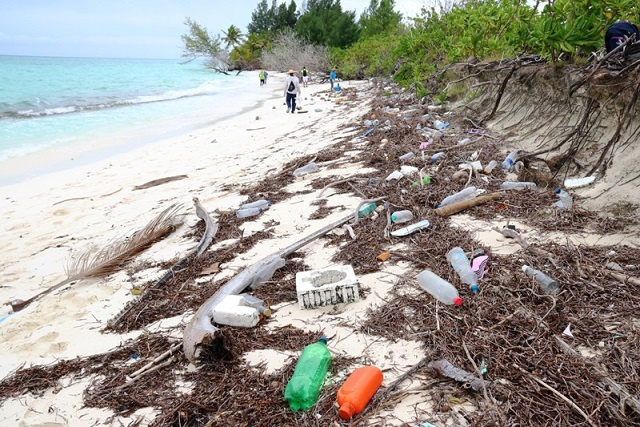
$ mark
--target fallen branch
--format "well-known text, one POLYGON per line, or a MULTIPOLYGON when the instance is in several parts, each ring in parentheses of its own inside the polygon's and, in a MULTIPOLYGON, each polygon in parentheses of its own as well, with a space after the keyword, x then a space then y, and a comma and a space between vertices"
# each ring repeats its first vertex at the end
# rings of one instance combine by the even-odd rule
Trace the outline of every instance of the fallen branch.
POLYGON ((501 198, 501 193, 491 193, 491 194, 484 196, 475 197, 475 198, 452 204, 436 209, 435 212, 437 215, 443 217, 451 215, 466 209, 492 201, 501 198))
POLYGON ((206 249, 211 243, 213 239, 219 228, 218 224, 213 222, 213 221, 207 212, 201 204, 198 198, 194 196, 193 201, 196 208, 196 215, 200 218, 205 222, 205 232, 202 237, 197 247, 195 257, 199 258, 200 256, 206 249))
POLYGON ((323 193, 329 188, 340 184, 355 181, 360 181, 367 180, 364 178, 359 179, 357 178, 347 178, 349 179, 345 179, 333 182, 328 184, 322 189, 317 197, 317 198, 321 198, 323 193))
POLYGON ((464 387, 469 387, 478 392, 485 390, 487 386, 491 384, 490 382, 477 377, 465 370, 459 368, 444 359, 432 362, 431 362, 426 366, 433 370, 441 376, 453 379, 464 384, 464 387))
POLYGON ((133 190, 138 190, 145 189, 164 184, 170 182, 184 179, 189 177, 186 175, 178 175, 176 176, 166 177, 154 180, 148 182, 138 186, 134 186, 133 190))

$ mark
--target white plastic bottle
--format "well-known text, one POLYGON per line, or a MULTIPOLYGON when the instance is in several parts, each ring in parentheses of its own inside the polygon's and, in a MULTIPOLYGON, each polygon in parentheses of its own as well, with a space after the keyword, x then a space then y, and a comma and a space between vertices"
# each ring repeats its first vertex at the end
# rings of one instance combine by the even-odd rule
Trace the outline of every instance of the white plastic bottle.
POLYGON ((558 283, 553 279, 542 272, 527 265, 523 265, 522 270, 527 277, 533 277, 540 286, 544 292, 554 294, 558 292, 559 288, 558 283))
POLYGON ((439 152, 432 155, 430 159, 431 163, 435 162, 439 159, 445 156, 446 153, 444 152, 439 152))
POLYGON ((416 156, 415 155, 413 152, 409 152, 399 157, 399 160, 402 161, 408 160, 416 156))
POLYGON ((448 205, 459 202, 469 199, 477 197, 477 188, 473 186, 464 189, 456 193, 445 198, 438 206, 439 207, 447 206, 448 205))
POLYGON ((239 209, 258 208, 264 209, 269 207, 272 203, 270 200, 261 199, 247 204, 241 205, 239 209))
POLYGON ((236 214, 237 218, 244 218, 259 215, 263 210, 262 208, 253 207, 251 208, 237 209, 236 214))
POLYGON ((240 294, 243 298, 244 302, 241 304, 257 309, 259 313, 264 315, 266 317, 270 317, 272 313, 270 308, 265 307, 263 300, 249 294, 240 294))
POLYGON ((471 267, 470 262, 462 248, 458 247, 455 247, 447 253, 447 259, 460 278, 463 283, 467 284, 472 292, 478 292, 478 277, 471 267))
POLYGON ((498 164, 496 160, 491 160, 488 165, 484 168, 483 172, 488 175, 488 173, 489 175, 492 171, 497 165, 498 164))
POLYGON ((573 202, 572 198, 570 194, 564 190, 557 188, 554 193, 558 196, 559 200, 552 205, 561 209, 571 209, 573 202))
POLYGON ((518 158, 518 153, 517 151, 513 151, 509 153, 509 154, 502 163, 501 165, 502 169, 510 169, 518 158))
POLYGON ((524 182, 506 181, 506 182, 501 183, 500 188, 508 190, 519 190, 532 189, 532 190, 537 188, 536 184, 532 182, 524 182))
POLYGON ((417 281, 422 288, 433 296, 439 301, 445 304, 458 306, 462 304, 462 300, 459 296, 457 289, 453 285, 429 270, 425 270, 417 275, 417 281))
POLYGON ((296 169, 293 173, 294 176, 301 176, 318 171, 318 167, 316 163, 314 162, 313 162, 306 165, 296 169))
POLYGON ((391 221, 395 223, 402 223, 406 222, 411 221, 414 217, 413 213, 409 210, 400 210, 402 211, 397 211, 392 214, 391 215, 391 221))

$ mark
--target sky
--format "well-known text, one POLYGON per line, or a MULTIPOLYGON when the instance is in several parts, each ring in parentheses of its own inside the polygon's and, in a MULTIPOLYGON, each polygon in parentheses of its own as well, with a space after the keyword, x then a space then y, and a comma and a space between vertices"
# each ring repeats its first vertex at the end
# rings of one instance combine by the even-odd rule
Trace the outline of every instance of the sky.
MULTIPOLYGON (((22 0, 0 0, 0 55, 124 58, 179 58, 182 51, 181 35, 188 31, 183 21, 188 17, 207 28, 210 34, 218 34, 233 24, 245 31, 259 0, 22 0)), ((405 16, 417 16, 425 0, 396 0, 396 9, 405 16)), ((341 0, 343 10, 355 10, 357 18, 369 4, 369 0, 341 0)), ((301 8, 302 0, 295 2, 301 8)))

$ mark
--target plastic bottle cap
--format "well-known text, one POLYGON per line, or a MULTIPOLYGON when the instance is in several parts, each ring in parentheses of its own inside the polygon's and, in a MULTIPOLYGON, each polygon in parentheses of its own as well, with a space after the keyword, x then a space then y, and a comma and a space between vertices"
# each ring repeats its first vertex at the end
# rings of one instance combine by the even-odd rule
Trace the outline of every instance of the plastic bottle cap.
POLYGON ((478 287, 479 286, 474 284, 474 285, 471 286, 470 289, 472 292, 477 293, 479 289, 478 287))
POLYGON ((267 308, 265 308, 262 314, 266 317, 271 317, 272 313, 271 309, 267 308))
POLYGON ((328 338, 324 336, 320 337, 319 341, 323 341, 326 345, 328 342, 328 338))
POLYGON ((453 302, 455 306, 459 306, 462 305, 463 301, 462 298, 458 297, 455 297, 453 301, 453 302))
POLYGON ((342 419, 346 420, 350 420, 352 418, 353 414, 352 408, 350 403, 346 402, 339 408, 339 415, 342 419))
POLYGON ((529 267, 528 265, 523 265, 522 267, 522 271, 526 273, 526 272, 529 267))
POLYGON ((560 194, 561 190, 560 188, 557 188, 554 190, 555 194, 560 194))

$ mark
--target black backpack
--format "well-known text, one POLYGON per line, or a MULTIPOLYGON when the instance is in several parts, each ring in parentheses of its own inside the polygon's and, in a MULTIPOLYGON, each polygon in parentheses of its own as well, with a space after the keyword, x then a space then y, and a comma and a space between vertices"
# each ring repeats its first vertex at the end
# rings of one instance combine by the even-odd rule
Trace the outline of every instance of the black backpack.
POLYGON ((295 85, 293 80, 291 80, 288 87, 288 92, 294 92, 295 90, 295 85))

